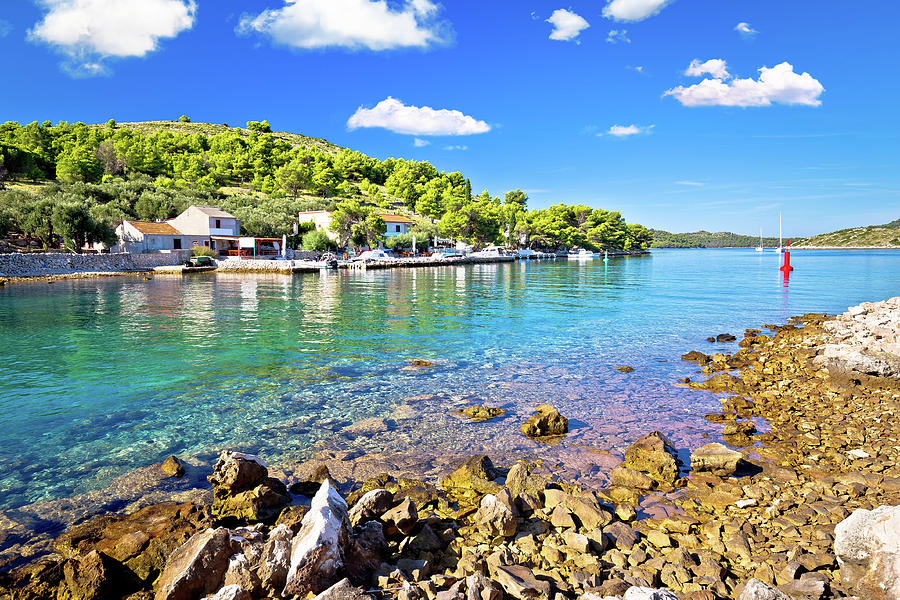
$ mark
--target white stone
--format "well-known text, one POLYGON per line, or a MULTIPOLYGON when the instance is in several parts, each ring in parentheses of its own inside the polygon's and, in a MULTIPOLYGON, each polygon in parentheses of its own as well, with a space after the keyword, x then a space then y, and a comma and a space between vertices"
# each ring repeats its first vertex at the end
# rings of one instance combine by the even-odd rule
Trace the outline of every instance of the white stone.
POLYGON ((635 586, 628 589, 623 596, 623 600, 678 600, 677 596, 672 592, 667 589, 656 589, 645 587, 639 587, 635 586))
POLYGON ((900 598, 900 506, 881 506, 873 510, 858 509, 836 526, 834 547, 844 585, 851 591, 868 600, 895 600, 900 598))
POLYGON ((336 574, 344 563, 344 552, 350 541, 350 526, 347 504, 326 478, 312 501, 310 509, 301 522, 301 529, 294 538, 292 544, 290 565, 283 594, 287 596, 296 595, 301 596, 311 592, 318 593, 336 583, 336 574))

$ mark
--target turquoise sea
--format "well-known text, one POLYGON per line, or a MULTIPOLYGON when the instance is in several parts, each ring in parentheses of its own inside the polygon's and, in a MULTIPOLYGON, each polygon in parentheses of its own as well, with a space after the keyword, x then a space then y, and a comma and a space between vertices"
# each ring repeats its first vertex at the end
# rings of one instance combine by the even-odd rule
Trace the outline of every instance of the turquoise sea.
POLYGON ((579 262, 573 260, 377 271, 345 271, 297 276, 244 276, 208 274, 178 278, 107 278, 10 285, 0 289, 0 508, 12 508, 104 488, 115 477, 175 455, 206 461, 224 447, 259 452, 273 465, 291 465, 323 449, 392 453, 458 455, 478 451, 504 455, 535 454, 564 457, 579 447, 618 452, 639 435, 659 428, 685 449, 716 438, 718 431, 701 417, 719 406, 714 396, 675 386, 677 378, 696 375, 696 367, 678 359, 686 350, 736 350, 736 344, 709 344, 705 337, 727 331, 741 338, 744 328, 783 323, 791 316, 808 312, 841 312, 850 305, 900 295, 900 251, 797 251, 791 254, 795 270, 786 283, 778 269, 778 254, 732 249, 655 251, 648 256, 579 262), (560 446, 542 447, 518 434, 518 424, 542 401, 550 402, 572 420, 572 432, 560 446), (476 402, 507 408, 506 417, 471 425, 451 411, 476 402), (408 368, 409 358, 433 361, 430 368, 408 368), (624 364, 636 369, 628 375, 613 369, 624 364))

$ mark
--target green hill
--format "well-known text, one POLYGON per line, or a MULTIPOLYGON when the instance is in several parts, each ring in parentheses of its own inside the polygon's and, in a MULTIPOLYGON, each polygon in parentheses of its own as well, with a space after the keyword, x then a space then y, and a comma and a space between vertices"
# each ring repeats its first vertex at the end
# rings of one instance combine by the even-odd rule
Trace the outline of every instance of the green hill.
MULTIPOLYGON (((761 239, 757 236, 750 236, 726 232, 714 232, 700 231, 689 233, 671 233, 663 230, 651 229, 650 231, 653 236, 651 248, 715 248, 738 247, 756 247, 761 239)), ((763 247, 778 247, 778 238, 762 238, 763 247)))
POLYGON ((900 218, 889 223, 882 225, 844 229, 807 238, 797 240, 795 245, 799 247, 845 247, 849 248, 856 247, 893 248, 900 247, 900 218))
POLYGON ((81 248, 85 242, 114 242, 113 229, 124 220, 158 221, 176 216, 191 204, 219 206, 239 218, 244 235, 271 236, 291 235, 297 225, 297 212, 324 209, 334 211, 333 223, 342 245, 373 245, 384 240, 384 223, 378 212, 401 212, 411 217, 419 242, 439 236, 482 246, 492 243, 540 248, 645 249, 652 240, 649 231, 639 224, 627 224, 620 213, 586 206, 558 204, 544 210, 527 210, 527 194, 517 189, 495 197, 486 190, 475 196, 469 180, 460 172, 439 172, 430 162, 388 158, 381 160, 319 139, 293 133, 274 132, 267 121, 250 121, 243 127, 192 122, 186 116, 176 121, 117 123, 112 120, 102 124, 34 122, 23 126, 16 122, 0 123, 0 235, 12 240, 8 248, 81 248))

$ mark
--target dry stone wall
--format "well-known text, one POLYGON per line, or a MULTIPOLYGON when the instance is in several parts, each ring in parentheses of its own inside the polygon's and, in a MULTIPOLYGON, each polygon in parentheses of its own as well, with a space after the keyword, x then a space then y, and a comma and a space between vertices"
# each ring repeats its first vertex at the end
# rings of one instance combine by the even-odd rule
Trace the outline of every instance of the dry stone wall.
POLYGON ((104 273, 148 270, 158 266, 180 264, 190 252, 185 253, 133 254, 124 253, 104 254, 33 253, 25 254, 0 254, 0 277, 33 277, 82 273, 104 273))

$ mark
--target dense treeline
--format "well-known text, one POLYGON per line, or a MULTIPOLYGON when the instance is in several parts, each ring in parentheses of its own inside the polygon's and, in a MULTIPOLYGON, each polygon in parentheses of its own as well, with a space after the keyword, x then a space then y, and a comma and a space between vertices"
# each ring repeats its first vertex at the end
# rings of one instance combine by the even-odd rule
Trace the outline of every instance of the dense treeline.
MULTIPOLYGON (((672 233, 660 230, 650 229, 652 236, 652 248, 715 248, 738 247, 756 247, 759 243, 760 237, 742 235, 729 232, 713 232, 701 231, 690 233, 672 233)), ((778 247, 778 238, 762 238, 763 247, 778 247)))
POLYGON ((527 210, 527 195, 519 190, 508 192, 502 200, 486 192, 473 196, 470 182, 460 173, 440 173, 428 162, 389 158, 381 161, 352 150, 290 141, 289 136, 272 133, 269 122, 250 122, 242 129, 193 124, 184 116, 177 128, 120 125, 111 120, 103 125, 32 123, 23 126, 11 121, 0 126, 0 189, 9 181, 43 183, 34 191, 0 190, 0 229, 18 231, 50 245, 60 237, 70 248, 82 241, 108 241, 112 230, 124 219, 154 220, 174 217, 190 204, 217 204, 240 219, 245 234, 276 236, 291 232, 299 211, 319 209, 336 210, 333 225, 343 244, 370 245, 383 239, 384 221, 375 213, 392 209, 397 201, 417 215, 415 229, 422 237, 442 236, 482 246, 491 243, 549 248, 575 247, 640 249, 649 246, 652 234, 640 225, 627 225, 619 213, 582 206, 557 205, 543 210, 527 210), (63 227, 67 214, 77 217, 79 225, 72 231, 63 227))

